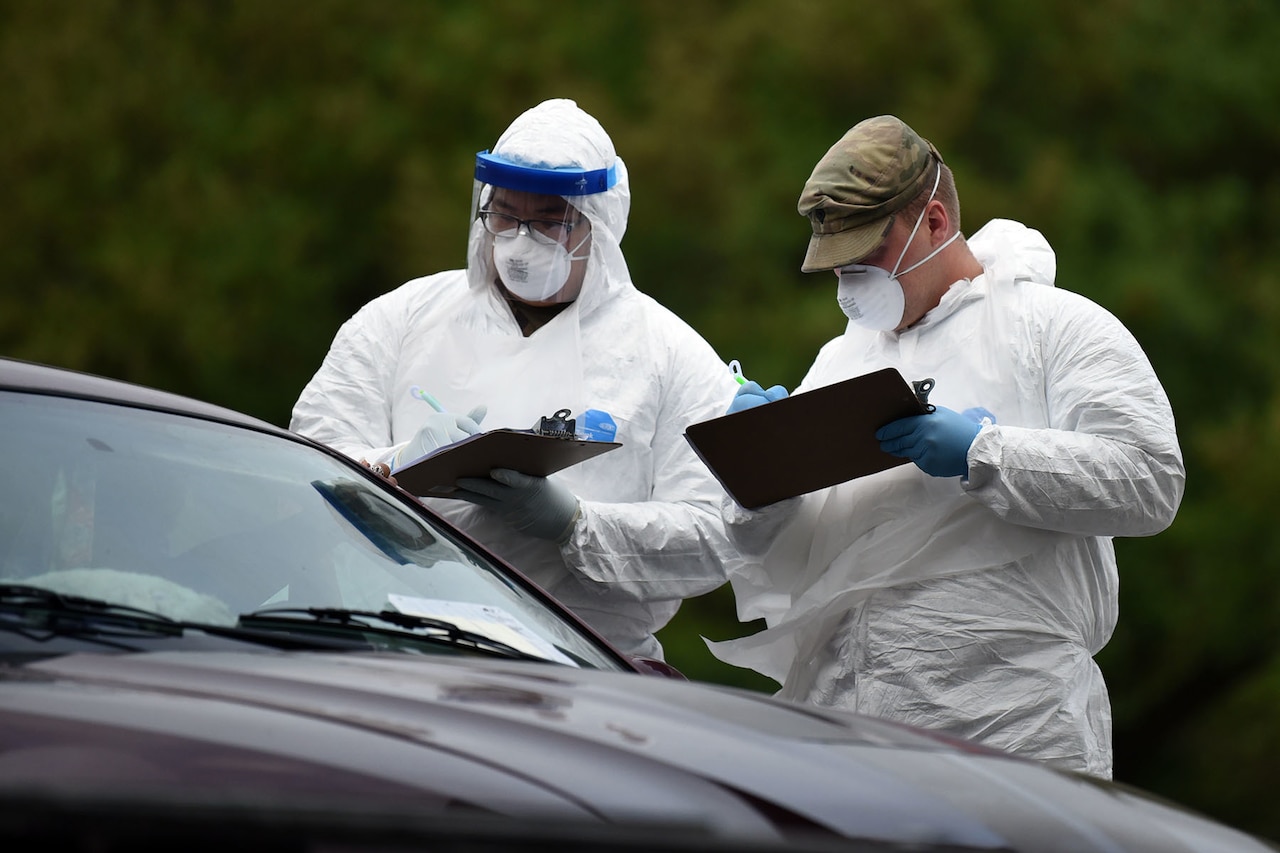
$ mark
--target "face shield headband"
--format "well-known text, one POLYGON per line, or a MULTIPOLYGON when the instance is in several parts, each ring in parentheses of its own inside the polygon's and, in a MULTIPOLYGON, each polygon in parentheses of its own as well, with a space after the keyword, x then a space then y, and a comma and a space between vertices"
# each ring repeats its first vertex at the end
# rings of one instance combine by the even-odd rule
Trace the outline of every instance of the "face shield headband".
POLYGON ((477 154, 475 177, 476 182, 537 194, 569 196, 587 195, 607 191, 617 184, 616 163, 602 169, 588 170, 573 167, 551 168, 535 168, 521 165, 505 159, 486 150, 477 154))
POLYGON ((606 168, 590 170, 573 167, 537 168, 518 164, 486 150, 478 153, 474 175, 473 192, 469 222, 475 223, 482 207, 488 203, 495 186, 531 194, 570 197, 590 195, 608 191, 617 184, 618 176, 616 163, 606 168))

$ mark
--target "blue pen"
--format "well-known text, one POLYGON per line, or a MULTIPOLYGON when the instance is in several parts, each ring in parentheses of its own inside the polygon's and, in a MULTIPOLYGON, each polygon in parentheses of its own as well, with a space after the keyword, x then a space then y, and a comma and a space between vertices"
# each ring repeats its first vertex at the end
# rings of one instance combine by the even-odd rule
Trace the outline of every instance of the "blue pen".
POLYGON ((739 361, 735 359, 729 362, 728 366, 736 382, 740 385, 744 385, 748 380, 743 374, 739 361))

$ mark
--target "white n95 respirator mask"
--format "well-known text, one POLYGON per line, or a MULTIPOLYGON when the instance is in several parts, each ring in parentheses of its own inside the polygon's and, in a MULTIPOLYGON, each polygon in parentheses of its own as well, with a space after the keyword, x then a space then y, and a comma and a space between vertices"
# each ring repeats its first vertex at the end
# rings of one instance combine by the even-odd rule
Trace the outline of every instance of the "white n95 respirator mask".
POLYGON ((874 330, 889 331, 896 329, 903 319, 905 307, 905 294, 898 280, 883 268, 865 265, 849 265, 840 269, 837 300, 844 314, 855 324, 874 330))
POLYGON ((545 302, 562 290, 569 278, 573 261, 587 257, 572 254, 560 243, 549 244, 537 242, 525 232, 512 237, 500 236, 494 238, 493 255, 498 274, 507 290, 525 302, 545 302))

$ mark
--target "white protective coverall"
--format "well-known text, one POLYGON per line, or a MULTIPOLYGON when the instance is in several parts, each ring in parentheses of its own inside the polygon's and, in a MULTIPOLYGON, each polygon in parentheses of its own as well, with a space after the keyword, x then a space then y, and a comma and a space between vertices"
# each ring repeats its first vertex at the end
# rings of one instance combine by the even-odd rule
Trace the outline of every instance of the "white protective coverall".
POLYGON ((290 428, 361 460, 389 461, 417 432, 433 409, 410 391, 416 386, 434 395, 448 411, 465 413, 481 402, 489 407, 480 427, 527 429, 558 410, 604 409, 614 419, 621 448, 552 475, 581 499, 580 513, 567 541, 559 545, 516 532, 488 510, 459 500, 428 498, 427 503, 525 573, 627 653, 661 659, 663 650, 653 634, 673 617, 682 599, 715 589, 725 581, 725 562, 731 555, 720 516, 721 488, 682 436, 688 424, 722 415, 737 386, 724 362, 690 326, 634 286, 620 247, 631 203, 626 168, 602 127, 570 100, 552 100, 523 113, 499 139, 492 153, 536 167, 617 168, 618 182, 606 192, 565 198, 590 219, 592 231, 586 278, 579 298, 526 338, 495 284, 490 237, 477 219, 470 229, 467 268, 415 279, 369 303, 341 327, 324 362, 295 405, 290 428))
POLYGON ((767 628, 755 635, 710 645, 717 658, 767 674, 781 683, 780 697, 850 710, 935 729, 1104 778, 1111 775, 1111 711, 1104 680, 1092 657, 1108 642, 1117 620, 1118 578, 1111 537, 1153 535, 1170 525, 1183 494, 1184 470, 1169 401, 1138 342, 1109 312, 1077 294, 1053 288, 1056 258, 1041 233, 1007 220, 994 220, 968 241, 985 274, 957 282, 919 323, 900 333, 872 332, 851 323, 843 335, 824 346, 797 393, 892 365, 909 380, 935 378, 930 402, 959 411, 982 406, 995 416, 995 424, 982 427, 968 452, 969 478, 934 478, 909 464, 752 512, 724 502, 729 533, 751 559, 730 575, 741 620, 765 619, 767 628))

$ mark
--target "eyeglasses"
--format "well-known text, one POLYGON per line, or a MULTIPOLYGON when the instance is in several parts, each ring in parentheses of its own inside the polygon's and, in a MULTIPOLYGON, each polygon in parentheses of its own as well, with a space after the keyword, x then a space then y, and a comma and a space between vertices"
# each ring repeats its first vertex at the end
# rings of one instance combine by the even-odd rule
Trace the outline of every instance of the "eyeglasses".
POLYGON ((506 214, 485 210, 478 214, 486 230, 495 236, 510 237, 516 236, 522 226, 536 242, 547 244, 563 243, 570 236, 576 224, 559 220, 523 219, 506 214))

